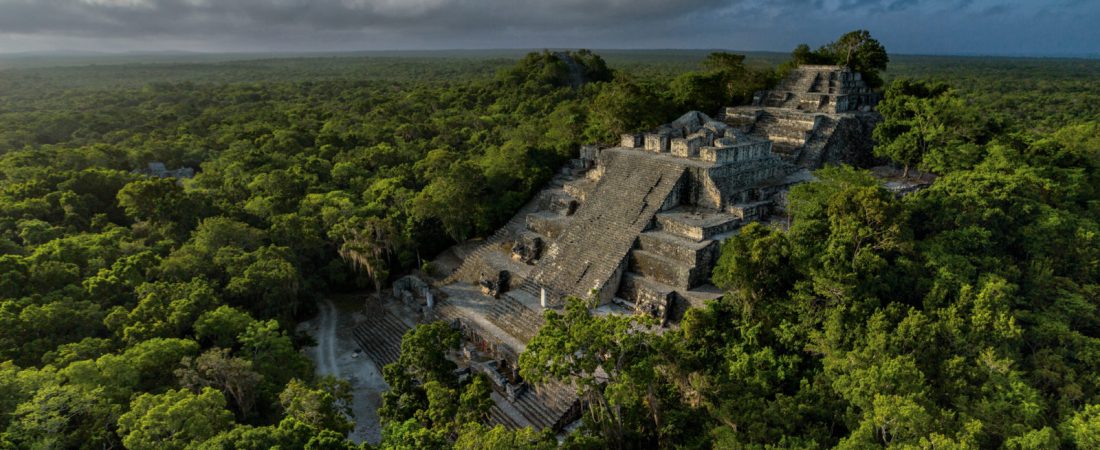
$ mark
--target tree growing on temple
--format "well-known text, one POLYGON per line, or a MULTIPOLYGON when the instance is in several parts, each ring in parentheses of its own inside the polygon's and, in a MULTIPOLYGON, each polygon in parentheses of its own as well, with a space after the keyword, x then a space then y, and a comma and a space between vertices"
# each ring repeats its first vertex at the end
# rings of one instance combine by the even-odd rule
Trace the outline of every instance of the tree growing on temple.
POLYGON ((781 71, 806 64, 818 64, 841 65, 854 71, 862 73, 864 81, 872 88, 880 88, 884 83, 878 72, 885 70, 889 61, 889 57, 883 45, 871 36, 870 32, 866 30, 854 30, 843 35, 835 41, 812 51, 808 44, 801 44, 794 49, 791 61, 779 69, 781 71))

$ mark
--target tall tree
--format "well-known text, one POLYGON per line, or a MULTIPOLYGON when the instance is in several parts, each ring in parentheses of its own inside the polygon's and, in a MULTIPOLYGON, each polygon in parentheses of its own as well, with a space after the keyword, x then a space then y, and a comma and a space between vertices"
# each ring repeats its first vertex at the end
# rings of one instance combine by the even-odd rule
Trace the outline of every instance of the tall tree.
POLYGON ((380 296, 384 280, 389 276, 388 267, 388 257, 395 245, 396 233, 391 223, 384 219, 376 217, 371 217, 352 223, 345 223, 337 233, 341 236, 342 242, 339 249, 340 256, 355 267, 366 271, 376 291, 380 296))
POLYGON ((230 356, 229 349, 214 348, 194 358, 186 357, 181 361, 181 368, 176 370, 176 376, 180 379, 180 384, 197 392, 208 387, 216 388, 226 395, 233 399, 241 418, 248 418, 252 413, 258 386, 263 377, 252 369, 252 361, 230 356))
POLYGON ((893 82, 886 91, 884 100, 878 104, 877 109, 884 118, 876 127, 873 133, 876 143, 874 151, 876 155, 888 157, 904 166, 903 176, 908 177, 910 168, 921 164, 936 145, 946 145, 942 138, 946 136, 946 126, 941 115, 944 111, 940 106, 949 93, 947 85, 939 83, 934 84, 906 79, 898 79, 893 82))
POLYGON ((195 443, 202 442, 231 427, 233 423, 233 415, 225 409, 226 403, 222 393, 212 388, 203 388, 200 392, 194 393, 185 389, 168 391, 162 394, 140 394, 131 403, 130 410, 118 418, 119 433, 126 448, 137 450, 153 449, 184 450, 195 443))
POLYGON ((520 374, 526 380, 536 384, 554 380, 575 385, 588 408, 587 415, 598 427, 607 444, 616 447, 628 446, 632 439, 645 439, 644 431, 655 432, 658 442, 670 444, 660 437, 666 430, 665 412, 658 391, 661 384, 655 370, 657 364, 654 335, 645 330, 655 323, 645 316, 594 315, 585 300, 569 298, 563 315, 548 309, 545 316, 546 323, 529 343, 519 360, 520 374))

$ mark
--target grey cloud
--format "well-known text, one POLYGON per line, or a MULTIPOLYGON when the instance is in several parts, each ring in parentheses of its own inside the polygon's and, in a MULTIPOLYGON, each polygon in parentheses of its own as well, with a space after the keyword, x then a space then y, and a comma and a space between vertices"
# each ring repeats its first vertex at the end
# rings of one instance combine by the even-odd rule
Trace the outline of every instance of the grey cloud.
POLYGON ((446 31, 465 31, 475 27, 519 26, 540 28, 611 23, 618 20, 647 21, 678 17, 704 9, 711 9, 727 5, 730 0, 645 0, 637 1, 615 0, 238 0, 0 0, 0 33, 29 33, 42 32, 63 34, 126 35, 219 32, 232 33, 284 27, 294 30, 331 31, 404 28, 409 26, 446 31))
POLYGON ((894 0, 887 8, 890 12, 903 11, 915 7, 919 4, 917 0, 894 0))
POLYGON ((432 48, 577 47, 676 47, 753 49, 786 51, 801 42, 818 46, 851 29, 867 28, 892 51, 929 52, 957 51, 1002 53, 1056 51, 1097 52, 1100 32, 1090 24, 1100 21, 1100 2, 1089 0, 1051 0, 1044 2, 1009 0, 0 0, 0 52, 20 51, 31 45, 101 50, 172 49, 217 51, 230 50, 354 50, 432 48), (1044 34, 1065 35, 1056 40, 1044 39, 1044 34))

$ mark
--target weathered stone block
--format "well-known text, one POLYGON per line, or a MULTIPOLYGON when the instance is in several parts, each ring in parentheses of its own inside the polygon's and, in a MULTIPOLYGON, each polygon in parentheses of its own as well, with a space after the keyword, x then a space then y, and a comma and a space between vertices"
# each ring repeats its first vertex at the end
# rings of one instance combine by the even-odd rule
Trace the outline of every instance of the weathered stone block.
POLYGON ((641 148, 645 146, 645 140, 641 134, 622 134, 621 139, 620 146, 627 148, 641 148))
POLYGON ((645 136, 645 150, 656 153, 668 153, 670 150, 671 138, 668 133, 647 133, 645 136))
POLYGON ((524 234, 515 240, 511 250, 513 259, 527 264, 531 264, 540 257, 543 247, 543 242, 541 238, 537 236, 532 236, 528 234, 524 234))
POLYGON ((772 201, 760 201, 762 202, 757 202, 742 204, 735 204, 726 209, 732 214, 747 222, 759 220, 766 216, 770 208, 772 201))
POLYGON ((696 241, 678 236, 671 233, 657 231, 640 234, 638 249, 650 252, 693 266, 705 265, 714 258, 718 251, 719 242, 711 240, 696 241))
POLYGON ((624 298, 635 303, 635 313, 648 315, 660 320, 662 326, 666 326, 671 311, 676 300, 676 294, 669 286, 653 283, 635 275, 628 274, 623 277, 620 294, 624 298))
POLYGON ((498 298, 500 294, 505 293, 509 288, 510 278, 510 274, 507 270, 502 270, 493 275, 482 275, 478 283, 483 294, 498 298))
POLYGON ((697 241, 706 240, 718 235, 728 233, 741 227, 742 221, 733 215, 717 211, 713 211, 703 214, 696 214, 684 211, 672 211, 658 214, 656 218, 661 230, 679 236, 697 241))
POLYGON ((673 139, 670 146, 670 150, 673 155, 681 157, 690 158, 698 157, 700 148, 710 143, 712 135, 706 133, 699 132, 688 135, 686 138, 681 138, 673 139))
POLYGON ((683 138, 677 138, 671 140, 670 149, 671 153, 675 156, 682 157, 690 157, 691 152, 690 151, 688 140, 683 138))
POLYGON ((727 132, 731 127, 728 125, 719 121, 711 120, 703 125, 703 129, 709 131, 710 134, 717 138, 725 137, 727 132))
POLYGON ((663 257, 657 254, 641 250, 634 250, 631 255, 631 270, 648 278, 668 285, 677 288, 687 289, 695 285, 697 281, 693 275, 693 267, 678 261, 663 257))

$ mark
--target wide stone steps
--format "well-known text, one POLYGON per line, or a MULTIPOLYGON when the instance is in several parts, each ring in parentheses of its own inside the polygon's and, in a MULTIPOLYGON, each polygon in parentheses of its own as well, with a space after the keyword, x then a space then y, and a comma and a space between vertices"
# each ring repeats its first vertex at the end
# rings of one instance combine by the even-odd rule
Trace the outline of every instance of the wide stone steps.
POLYGON ((513 404, 528 421, 537 429, 548 428, 552 428, 557 421, 558 417, 555 411, 535 398, 530 392, 521 395, 513 404))
POLYGON ((795 162, 799 166, 808 168, 813 167, 819 167, 824 149, 827 145, 829 140, 834 133, 838 125, 838 122, 828 117, 822 117, 820 124, 814 129, 812 134, 795 162))
POLYGON ((763 106, 781 108, 792 108, 798 105, 799 99, 798 95, 794 94, 793 92, 784 90, 785 91, 773 91, 767 94, 763 102, 763 106))
POLYGON ((471 338, 471 333, 476 334, 488 348, 481 349, 505 359, 516 360, 523 349, 524 343, 495 324, 488 320, 485 313, 479 310, 473 311, 467 307, 461 307, 451 304, 450 300, 440 303, 433 311, 433 316, 435 320, 451 323, 459 322, 467 340, 471 338))
POLYGON ((487 319, 504 331, 525 342, 534 337, 543 322, 542 317, 516 299, 515 296, 528 294, 521 292, 510 291, 491 301, 489 309, 486 314, 487 319))
POLYGON ((808 91, 810 87, 819 76, 819 73, 812 71, 797 71, 790 74, 793 76, 789 76, 780 82, 777 86, 775 90, 781 91, 804 92, 808 91))
POLYGON ((517 286, 513 286, 513 290, 522 292, 534 298, 539 299, 541 294, 540 288, 536 283, 531 280, 526 280, 517 286))
POLYGON ((564 391, 559 388, 548 390, 544 387, 538 391, 529 388, 525 393, 519 395, 514 402, 506 399, 502 394, 494 391, 491 395, 494 404, 490 409, 490 423, 503 425, 509 428, 531 427, 537 429, 549 428, 555 431, 560 431, 569 423, 578 418, 577 398, 573 390, 564 391))
POLYGON ((554 382, 540 385, 537 389, 533 387, 520 396, 512 404, 536 429, 549 428, 557 431, 576 418, 568 416, 578 400, 574 390, 570 387, 554 382))
POLYGON ((573 406, 578 398, 576 391, 571 385, 564 384, 557 381, 548 381, 532 389, 532 391, 540 398, 545 400, 556 409, 565 409, 573 406))
POLYGON ((490 407, 489 414, 489 426, 501 425, 507 428, 512 429, 523 428, 527 424, 521 424, 506 413, 496 404, 495 404, 490 407))
POLYGON ((808 138, 809 133, 813 127, 813 122, 798 121, 790 120, 783 120, 765 112, 757 121, 753 126, 750 134, 768 139, 774 141, 804 144, 808 138))
POLYGON ((384 312, 372 319, 359 325, 353 329, 353 336, 355 341, 368 357, 380 368, 397 361, 399 357, 402 337, 411 327, 391 314, 384 312))
POLYGON ((587 297, 592 289, 603 289, 624 261, 639 234, 649 225, 653 217, 664 205, 686 171, 683 166, 631 150, 607 149, 604 153, 605 174, 596 185, 590 199, 580 207, 555 244, 557 250, 542 259, 541 270, 535 277, 536 282, 556 293, 587 297))
MULTIPOLYGON (((476 282, 481 273, 487 272, 488 268, 484 260, 487 254, 498 251, 498 249, 503 243, 512 238, 512 234, 508 229, 508 225, 497 230, 492 236, 487 239, 465 258, 463 262, 455 272, 443 281, 443 284, 448 284, 460 281, 472 282, 476 282)), ((525 219, 526 214, 522 215, 525 219)))

